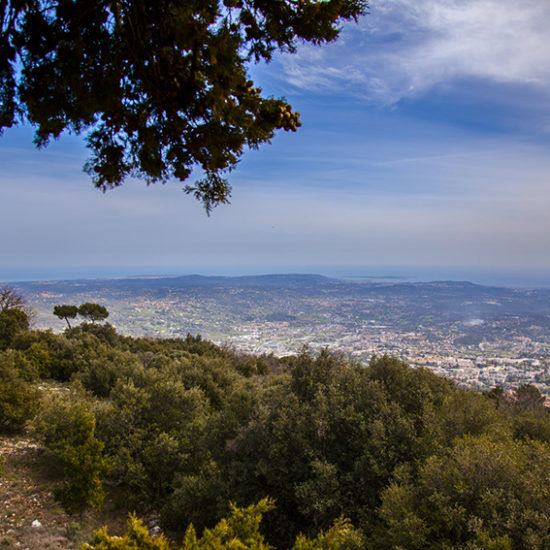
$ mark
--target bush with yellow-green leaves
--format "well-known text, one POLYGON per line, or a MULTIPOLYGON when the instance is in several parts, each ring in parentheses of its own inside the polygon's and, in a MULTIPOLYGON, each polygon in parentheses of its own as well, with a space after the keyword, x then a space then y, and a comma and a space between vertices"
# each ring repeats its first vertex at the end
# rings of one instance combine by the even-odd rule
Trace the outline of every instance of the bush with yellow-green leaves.
MULTIPOLYGON (((192 524, 187 528, 182 545, 177 550, 275 550, 265 540, 259 529, 263 514, 274 508, 273 501, 266 498, 254 505, 242 509, 232 504, 230 517, 221 520, 213 529, 206 529, 199 538, 192 524)), ((131 515, 128 521, 128 532, 123 536, 110 536, 105 528, 95 532, 93 542, 81 545, 81 550, 176 550, 163 535, 152 537, 147 529, 135 515, 131 515)), ((353 528, 348 520, 340 517, 328 531, 322 532, 313 540, 302 535, 298 536, 292 550, 360 550, 363 542, 361 534, 353 528)))

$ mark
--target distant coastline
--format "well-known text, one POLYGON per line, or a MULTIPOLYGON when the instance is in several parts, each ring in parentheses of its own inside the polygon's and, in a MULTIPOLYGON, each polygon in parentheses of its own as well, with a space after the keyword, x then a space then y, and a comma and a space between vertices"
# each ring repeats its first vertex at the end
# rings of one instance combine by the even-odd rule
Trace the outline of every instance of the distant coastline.
POLYGON ((550 269, 501 269, 449 267, 387 266, 374 267, 370 266, 273 266, 201 267, 138 266, 132 267, 31 268, 9 269, 0 267, 0 284, 12 284, 28 282, 110 279, 123 279, 168 278, 185 276, 196 274, 204 276, 233 277, 297 274, 313 274, 350 281, 358 281, 406 283, 445 281, 461 282, 465 281, 486 286, 493 286, 515 288, 550 288, 550 269))

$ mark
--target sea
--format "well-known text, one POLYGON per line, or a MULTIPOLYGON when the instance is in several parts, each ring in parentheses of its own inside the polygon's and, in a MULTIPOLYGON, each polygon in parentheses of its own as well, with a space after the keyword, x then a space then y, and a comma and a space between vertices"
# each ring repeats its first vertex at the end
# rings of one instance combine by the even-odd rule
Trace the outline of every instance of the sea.
POLYGON ((259 266, 227 265, 214 266, 210 265, 136 266, 84 266, 5 268, 0 265, 0 282, 4 284, 27 281, 143 277, 183 276, 191 274, 225 276, 236 276, 297 273, 323 275, 329 277, 351 280, 393 283, 405 282, 464 281, 490 286, 525 288, 550 288, 550 268, 546 268, 437 266, 389 266, 367 265, 346 266, 322 265, 263 265, 259 266))

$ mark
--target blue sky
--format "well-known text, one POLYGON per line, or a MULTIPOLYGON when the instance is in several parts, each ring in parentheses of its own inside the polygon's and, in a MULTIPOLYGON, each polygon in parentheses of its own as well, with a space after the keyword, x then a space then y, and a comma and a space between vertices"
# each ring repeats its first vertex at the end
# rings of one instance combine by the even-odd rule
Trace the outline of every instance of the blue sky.
POLYGON ((148 187, 136 180, 105 194, 95 190, 81 168, 88 155, 79 137, 67 136, 42 151, 33 150, 31 127, 7 131, 0 140, 0 233, 0 280, 150 273, 316 271, 353 272, 409 266, 420 272, 436 265, 459 278, 470 269, 550 272, 550 46, 550 3, 539 0, 416 0, 371 0, 370 14, 355 25, 346 25, 338 42, 319 48, 304 44, 295 55, 280 55, 269 65, 252 67, 251 74, 268 95, 285 96, 301 114, 303 125, 296 134, 278 134, 271 144, 247 153, 230 179, 233 189, 231 205, 218 207, 208 219, 199 203, 184 194, 178 182, 148 187))

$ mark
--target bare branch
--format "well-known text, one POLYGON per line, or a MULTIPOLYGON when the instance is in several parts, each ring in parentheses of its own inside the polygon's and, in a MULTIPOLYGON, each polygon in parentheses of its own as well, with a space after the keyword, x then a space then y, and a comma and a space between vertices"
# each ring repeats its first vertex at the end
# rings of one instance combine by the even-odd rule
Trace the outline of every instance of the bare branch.
POLYGON ((26 311, 26 301, 15 289, 5 286, 0 288, 0 313, 8 309, 16 309, 26 311))

